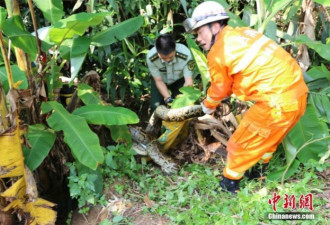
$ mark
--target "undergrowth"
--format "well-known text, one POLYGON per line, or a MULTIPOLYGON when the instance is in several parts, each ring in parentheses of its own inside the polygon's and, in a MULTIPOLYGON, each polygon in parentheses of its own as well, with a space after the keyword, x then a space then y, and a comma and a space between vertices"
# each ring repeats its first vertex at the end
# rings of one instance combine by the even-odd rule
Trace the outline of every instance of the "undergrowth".
MULTIPOLYGON (((165 224, 202 224, 303 224, 327 224, 330 217, 329 210, 324 207, 328 200, 317 196, 327 189, 325 181, 319 174, 329 168, 329 163, 322 164, 312 161, 300 167, 296 173, 281 186, 280 181, 248 181, 245 177, 240 183, 240 192, 235 196, 219 190, 218 185, 222 169, 221 160, 215 165, 184 164, 177 175, 165 176, 154 164, 148 163, 143 159, 136 162, 133 151, 121 151, 118 147, 110 147, 111 151, 107 157, 107 164, 103 170, 106 189, 111 187, 116 196, 120 196, 128 201, 144 205, 141 212, 155 214, 169 221, 165 224), (293 212, 314 214, 315 218, 311 220, 268 220, 268 213, 275 213, 272 202, 275 196, 280 196, 279 201, 275 204, 277 212, 293 212), (312 211, 309 204, 302 205, 310 193, 312 197, 312 211), (151 200, 149 204, 144 203, 146 197, 151 200), (283 206, 288 202, 287 209, 283 206), (290 201, 285 201, 286 196, 290 201)), ((134 218, 126 217, 119 215, 113 215, 112 220, 106 219, 100 224, 133 224, 134 218)), ((279 152, 270 163, 269 171, 273 172, 284 164, 279 152)))

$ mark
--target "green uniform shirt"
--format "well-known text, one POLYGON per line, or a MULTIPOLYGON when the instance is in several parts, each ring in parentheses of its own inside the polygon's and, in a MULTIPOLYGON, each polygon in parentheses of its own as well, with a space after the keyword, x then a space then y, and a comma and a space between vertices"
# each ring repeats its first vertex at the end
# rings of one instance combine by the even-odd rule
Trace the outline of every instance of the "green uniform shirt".
POLYGON ((147 64, 151 74, 154 77, 161 77, 164 82, 169 85, 173 83, 183 77, 192 77, 194 69, 194 62, 192 58, 190 50, 183 44, 176 43, 176 52, 175 56, 172 61, 168 62, 168 63, 158 57, 158 54, 155 47, 149 50, 147 57, 147 64))

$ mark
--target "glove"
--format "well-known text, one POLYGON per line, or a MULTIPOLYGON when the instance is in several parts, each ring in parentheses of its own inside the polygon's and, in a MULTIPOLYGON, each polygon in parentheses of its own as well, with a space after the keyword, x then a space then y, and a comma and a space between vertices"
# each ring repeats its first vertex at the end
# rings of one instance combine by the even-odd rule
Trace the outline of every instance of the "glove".
POLYGON ((203 112, 206 114, 210 114, 214 112, 215 110, 216 109, 211 109, 206 107, 203 102, 201 104, 203 112))
POLYGON ((171 96, 167 98, 164 100, 164 101, 166 105, 168 105, 173 102, 173 100, 171 96))

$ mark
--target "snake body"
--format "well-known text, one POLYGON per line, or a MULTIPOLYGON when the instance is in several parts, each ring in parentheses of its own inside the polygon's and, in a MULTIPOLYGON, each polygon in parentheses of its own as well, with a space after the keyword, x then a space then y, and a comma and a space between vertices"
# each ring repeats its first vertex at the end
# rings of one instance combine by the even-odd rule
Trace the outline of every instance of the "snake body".
POLYGON ((157 107, 155 111, 150 118, 149 123, 146 129, 146 132, 139 128, 134 127, 130 127, 129 129, 132 136, 133 144, 132 148, 140 155, 148 155, 155 163, 159 165, 164 172, 168 174, 175 173, 178 171, 178 165, 170 158, 161 153, 159 144, 156 139, 149 134, 157 134, 158 130, 161 128, 156 126, 161 121, 169 121, 174 122, 183 121, 190 118, 195 117, 201 116, 203 114, 201 105, 188 106, 177 109, 169 109, 162 105, 157 107))
POLYGON ((170 158, 161 153, 160 150, 159 143, 155 140, 153 139, 141 129, 133 127, 130 127, 129 129, 132 136, 133 143, 132 147, 138 154, 143 155, 148 155, 155 163, 159 165, 164 173, 168 174, 172 174, 177 172, 178 170, 178 165, 170 158))
POLYGON ((159 122, 162 121, 177 122, 186 120, 190 118, 197 117, 198 117, 204 114, 203 113, 201 105, 196 105, 188 106, 176 109, 168 109, 166 106, 160 105, 155 110, 151 117, 147 126, 146 131, 147 133, 152 135, 157 136, 158 132, 159 132, 161 123, 159 122))
POLYGON ((157 107, 154 113, 155 113, 155 117, 160 119, 164 121, 169 121, 174 122, 183 121, 193 117, 197 117, 203 115, 203 113, 201 105, 196 105, 188 106, 176 109, 169 109, 162 105, 157 107))

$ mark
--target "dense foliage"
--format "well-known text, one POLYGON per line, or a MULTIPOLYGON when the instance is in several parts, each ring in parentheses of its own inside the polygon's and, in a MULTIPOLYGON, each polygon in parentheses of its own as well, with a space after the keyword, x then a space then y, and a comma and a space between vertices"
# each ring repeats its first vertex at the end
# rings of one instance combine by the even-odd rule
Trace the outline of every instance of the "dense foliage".
MULTIPOLYGON (((28 127, 29 132, 25 134, 29 144, 23 146, 26 165, 32 170, 39 168, 51 152, 65 152, 69 149, 70 155, 63 161, 71 161, 69 183, 72 198, 78 198, 81 209, 89 204, 104 203, 102 197, 103 178, 115 179, 115 175, 128 177, 140 183, 140 189, 156 201, 177 201, 181 204, 175 206, 178 211, 187 206, 188 202, 182 191, 186 189, 191 195, 199 184, 190 181, 183 187, 179 186, 170 197, 172 189, 165 193, 166 199, 160 199, 153 193, 146 189, 144 185, 152 186, 150 179, 142 180, 135 175, 141 171, 130 152, 131 140, 127 125, 140 123, 142 106, 147 103, 150 92, 150 75, 146 66, 145 56, 154 43, 155 38, 161 33, 172 32, 178 41, 188 45, 194 56, 201 79, 195 81, 195 86, 203 95, 208 84, 208 75, 205 55, 194 42, 193 37, 185 33, 181 24, 183 20, 191 15, 193 9, 200 1, 196 0, 164 1, 157 0, 149 1, 80 0, 76 1, 38 0, 18 1, 7 0, 0 4, 0 38, 9 53, 0 55, 0 84, 4 91, 0 96, 8 95, 6 102, 0 101, 4 108, 8 105, 16 109, 12 104, 17 104, 21 119, 28 127), (76 87, 76 94, 67 105, 58 103, 60 90, 68 86, 76 87), (99 92, 82 82, 90 71, 94 71, 101 86, 99 92), (10 89, 17 89, 20 97, 14 96, 10 89), (38 37, 42 40, 36 41, 35 29, 38 29, 38 37), (14 3, 19 3, 18 14, 14 3), (27 97, 21 93, 30 93, 27 97), (120 154, 129 154, 122 158, 120 154), (83 192, 81 187, 88 187, 83 192)), ((231 12, 229 24, 233 26, 249 26, 261 32, 281 45, 295 57, 305 72, 304 79, 310 89, 306 114, 284 140, 278 154, 284 153, 286 159, 284 163, 278 161, 276 171, 269 175, 269 179, 275 181, 287 179, 301 168, 309 172, 317 168, 323 171, 330 154, 329 147, 330 109, 330 37, 329 2, 320 0, 316 1, 288 0, 275 1, 267 0, 247 1, 229 0, 217 0, 231 12)), ((169 218, 178 223, 192 223, 190 213, 197 215, 199 210, 207 210, 202 207, 182 214, 169 214, 169 218)), ((217 173, 188 166, 186 173, 192 173, 189 177, 204 180, 197 173, 217 173)), ((151 210, 163 215, 170 213, 159 204, 151 210)), ((216 206, 210 203, 208 216, 213 215, 216 206)), ((191 203, 196 208, 202 199, 191 199, 191 203)), ((0 135, 9 130, 0 125, 0 135)), ((206 224, 209 219, 200 217, 201 224, 206 224)), ((211 221, 220 221, 221 213, 211 221)), ((238 215, 244 218, 248 215, 238 215)))

